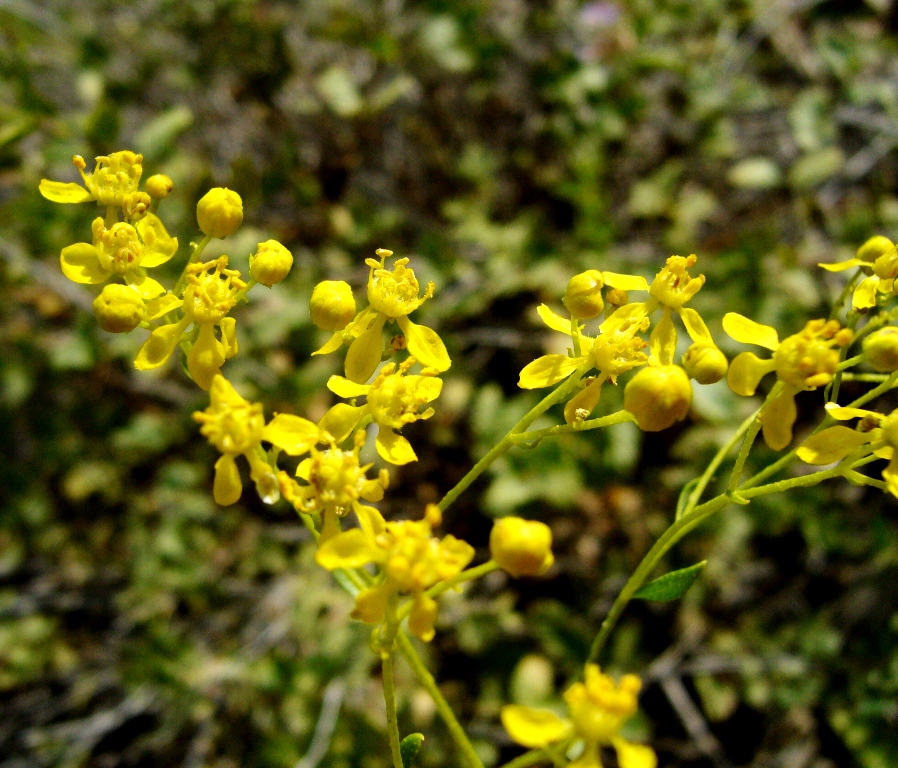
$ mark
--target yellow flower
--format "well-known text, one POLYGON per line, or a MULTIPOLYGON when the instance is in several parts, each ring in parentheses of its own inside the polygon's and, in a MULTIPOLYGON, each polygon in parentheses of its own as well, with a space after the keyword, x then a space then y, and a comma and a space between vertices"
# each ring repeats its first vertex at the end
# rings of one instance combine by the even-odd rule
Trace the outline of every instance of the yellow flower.
POLYGON ((249 267, 251 276, 259 283, 269 288, 283 280, 289 273, 293 264, 293 257, 290 251, 278 241, 269 240, 258 244, 256 255, 250 256, 249 267))
POLYGON ((147 370, 159 367, 167 361, 189 326, 193 324, 198 334, 187 355, 188 370, 196 383, 207 391, 224 362, 238 352, 235 328, 236 321, 226 315, 237 302, 246 286, 238 271, 227 269, 228 257, 224 256, 210 262, 189 264, 186 270, 187 285, 183 294, 183 318, 179 321, 156 328, 138 352, 134 366, 140 370, 147 370), (215 325, 220 328, 221 339, 216 338, 214 331, 215 325))
POLYGON ((861 267, 868 276, 855 288, 852 298, 853 309, 869 309, 876 305, 877 293, 893 295, 895 280, 898 275, 898 251, 893 243, 883 236, 875 236, 864 243, 859 249, 855 258, 832 264, 817 264, 824 269, 833 272, 842 271, 856 266, 861 267))
POLYGON ((366 404, 362 406, 338 404, 327 413, 319 425, 334 436, 338 443, 343 441, 368 414, 378 427, 376 446, 378 453, 384 460, 399 466, 418 459, 408 440, 394 431, 417 420, 429 419, 435 413, 432 407, 420 412, 420 407, 435 400, 441 392, 442 382, 433 369, 427 368, 417 375, 407 375, 409 369, 417 362, 412 356, 397 367, 393 362, 384 366, 377 377, 370 385, 358 384, 339 376, 332 376, 328 382, 328 388, 339 396, 347 399, 366 396, 366 404))
POLYGON ((766 374, 775 371, 783 386, 779 394, 767 402, 759 415, 765 441, 774 451, 784 448, 792 441, 792 428, 797 416, 794 398, 797 392, 816 389, 831 382, 839 362, 839 353, 832 347, 848 345, 853 335, 850 329, 842 329, 837 321, 813 320, 808 322, 802 331, 780 342, 776 329, 755 322, 736 313, 727 313, 723 319, 724 330, 736 341, 765 347, 775 352, 772 358, 764 360, 749 352, 740 353, 730 364, 727 380, 730 387, 735 393, 745 396, 753 395, 761 379, 766 374))
MULTIPOLYGON (((640 311, 649 317, 658 309, 662 310, 661 318, 652 331, 649 342, 652 362, 665 366, 672 364, 677 344, 677 332, 672 320, 672 313, 678 313, 692 341, 708 348, 713 347, 717 352, 717 365, 727 360, 717 348, 707 327, 697 311, 685 306, 701 289, 705 281, 704 274, 693 278, 688 271, 698 260, 694 254, 687 257, 671 256, 655 277, 649 289, 651 298, 645 303, 628 305, 624 311, 631 312, 640 311)), ((722 373, 718 378, 707 382, 712 383, 722 377, 722 373)))
MULTIPOLYGON (((588 363, 600 373, 569 401, 565 408, 565 419, 569 423, 586 418, 598 404, 602 385, 607 379, 614 383, 619 375, 633 368, 648 363, 648 358, 642 351, 648 344, 636 334, 648 328, 649 320, 639 312, 632 312, 627 308, 615 312, 601 324, 599 336, 593 338, 578 332, 581 352, 581 356, 553 354, 543 356, 527 365, 521 372, 519 378, 519 388, 531 389, 551 386, 563 380, 588 363)), ((544 305, 540 305, 537 312, 548 327, 571 336, 571 324, 544 305)))
POLYGON ((412 608, 409 618, 409 630, 422 640, 429 641, 433 638, 437 607, 436 601, 425 593, 427 589, 460 573, 473 560, 474 548, 449 534, 441 539, 432 536, 432 530, 441 523, 442 515, 437 505, 428 505, 424 519, 420 521, 385 522, 376 510, 363 507, 363 514, 359 516, 361 527, 337 534, 322 544, 316 554, 316 561, 325 569, 358 568, 373 563, 381 569, 381 580, 357 595, 353 618, 374 624, 384 621, 390 599, 399 594, 412 594, 412 608))
POLYGON ((160 219, 153 214, 148 214, 134 225, 120 222, 107 229, 102 218, 96 218, 92 225, 93 243, 76 243, 63 249, 60 256, 61 268, 66 277, 77 283, 96 284, 104 282, 114 274, 120 276, 145 299, 152 299, 164 293, 165 289, 155 280, 146 276, 146 269, 166 263, 177 252, 178 238, 170 237, 160 219))
POLYGON ((387 321, 397 323, 405 337, 409 352, 426 367, 442 372, 449 369, 451 362, 442 340, 432 329, 413 323, 408 316, 433 295, 435 285, 431 282, 426 286, 423 296, 419 295, 420 287, 413 270, 406 267, 409 262, 407 258, 396 259, 392 271, 385 268, 386 259, 392 256, 392 250, 378 249, 379 262, 368 258, 365 263, 370 267, 367 289, 369 307, 362 311, 348 327, 334 334, 329 342, 312 354, 325 354, 335 351, 345 342, 349 343, 345 364, 346 377, 359 384, 367 382, 381 361, 383 354, 382 329, 387 321))
POLYGON ((320 329, 333 332, 342 331, 356 315, 356 304, 350 285, 344 281, 333 281, 327 280, 317 284, 313 290, 310 302, 310 314, 312 322, 320 329))
POLYGON ((518 517, 509 516, 497 520, 492 527, 489 541, 491 556, 502 569, 515 577, 541 575, 554 563, 554 557, 551 549, 552 535, 548 526, 538 521, 528 521, 518 517))
POLYGON ((660 431, 685 418, 690 409, 693 395, 688 375, 682 367, 674 365, 660 365, 643 368, 626 384, 624 395, 624 408, 635 416, 638 426, 645 431, 660 431))
POLYGON ((197 204, 197 218, 199 227, 203 233, 214 238, 223 239, 233 234, 243 221, 243 213, 242 200, 237 192, 224 188, 214 188, 209 190, 197 204))
POLYGON ((128 333, 146 319, 146 306, 144 301, 138 293, 128 286, 116 284, 109 284, 103 288, 102 292, 93 300, 93 307, 94 313, 101 327, 108 332, 115 333, 128 333))
POLYGON ((127 195, 136 192, 142 172, 142 155, 129 151, 119 151, 106 156, 97 156, 95 171, 91 174, 85 174, 86 163, 83 158, 77 155, 73 157, 73 163, 81 175, 85 186, 74 183, 57 182, 44 179, 39 184, 40 193, 47 199, 59 203, 78 203, 94 200, 101 206, 122 206, 127 195))
POLYGON ((826 410, 830 416, 841 421, 857 418, 863 419, 855 430, 841 425, 825 429, 811 436, 797 451, 797 455, 801 460, 814 465, 830 464, 841 461, 865 445, 869 445, 869 453, 891 462, 881 473, 890 493, 898 498, 898 430, 898 408, 887 415, 858 408, 841 407, 827 403, 826 410))
POLYGON ((222 375, 216 375, 211 384, 210 392, 211 404, 205 411, 196 411, 192 417, 202 425, 199 431, 223 454, 216 463, 213 492, 216 503, 225 506, 237 502, 242 492, 242 485, 235 459, 239 454, 245 456, 249 463, 252 478, 263 501, 270 504, 279 499, 277 476, 266 458, 261 442, 265 437, 265 422, 261 404, 249 402, 240 396, 229 382, 222 375))
POLYGON ((582 740, 584 747, 582 754, 569 765, 573 768, 601 768, 600 750, 601 746, 613 746, 617 753, 618 763, 623 768, 657 768, 657 758, 652 748, 627 741, 618 735, 624 724, 637 711, 637 696, 642 682, 634 675, 625 675, 617 685, 612 678, 602 673, 597 665, 587 664, 585 670, 585 681, 574 683, 564 694, 568 709, 569 718, 562 718, 549 711, 514 705, 507 705, 501 709, 501 720, 510 737, 518 744, 533 749, 547 746, 574 736, 582 740))
MULTIPOLYGON (((319 546, 340 532, 339 520, 353 510, 360 519, 377 511, 361 506, 359 499, 375 503, 382 499, 389 479, 385 469, 374 479, 367 478, 367 472, 373 464, 361 465, 359 455, 365 439, 364 431, 356 432, 354 449, 348 451, 339 449, 329 435, 311 423, 306 423, 321 435, 320 442, 327 442, 328 448, 320 449, 313 444, 308 444, 305 449, 311 454, 298 465, 296 473, 306 484, 300 485, 284 472, 280 474, 281 488, 285 498, 301 513, 320 516, 322 522, 319 541, 319 546)), ((276 425, 266 436, 276 445, 284 445, 287 441, 281 440, 275 432, 283 427, 276 425)))

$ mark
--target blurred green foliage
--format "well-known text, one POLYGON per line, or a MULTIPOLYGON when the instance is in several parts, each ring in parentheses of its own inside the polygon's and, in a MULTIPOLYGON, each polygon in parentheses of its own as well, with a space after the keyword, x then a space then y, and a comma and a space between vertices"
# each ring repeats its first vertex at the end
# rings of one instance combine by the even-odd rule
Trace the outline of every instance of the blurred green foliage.
MULTIPOLYGON (((826 306, 840 286, 814 264, 843 258, 872 233, 898 237, 898 12, 889 0, 746 0, 607 1, 431 0, 425 2, 172 0, 19 0, 0 4, 0 256, 0 768, 301 766, 317 725, 334 727, 321 766, 388 766, 382 703, 365 627, 348 622, 349 600, 313 562, 305 531, 285 508, 266 509, 254 499, 224 510, 210 500, 212 455, 188 415, 206 401, 175 369, 160 377, 136 374, 129 362, 142 339, 104 335, 89 313, 93 294, 58 274, 59 248, 85 238, 94 209, 51 205, 36 193, 40 178, 75 180, 69 157, 129 148, 144 152, 146 173, 167 172, 177 184, 161 215, 185 244, 194 236, 193 205, 213 183, 239 190, 246 205, 246 224, 226 248, 241 269, 257 241, 276 236, 297 255, 292 277, 239 312, 240 355, 225 370, 242 394, 266 402, 266 410, 320 416, 331 400, 323 385, 338 362, 308 356, 322 339, 307 318, 310 287, 322 277, 364 282, 363 259, 379 246, 413 256, 418 275, 439 287, 422 312, 448 342, 454 361, 434 420, 407 429, 421 460, 399 472, 384 510, 408 516, 441 496, 534 400, 515 388, 519 368, 556 343, 539 329, 535 304, 557 305, 569 275, 585 267, 653 273, 670 253, 696 252, 708 281, 697 306, 709 318, 738 310, 790 333, 826 306), (323 694, 340 716, 319 724, 323 694)), ((884 768, 898 764, 898 529, 891 501, 843 483, 729 509, 678 548, 669 570, 709 559, 704 575, 680 604, 634 603, 614 639, 613 667, 645 675, 643 736, 651 736, 664 765, 884 768)), ((512 583, 495 574, 466 595, 446 597, 437 638, 426 650, 447 694, 491 764, 516 754, 497 722, 502 702, 549 703, 585 658, 591 637, 626 575, 672 517, 678 493, 750 409, 721 384, 699 390, 689 424, 644 437, 628 424, 511 453, 453 507, 446 526, 485 552, 490 516, 513 511, 552 523, 559 562, 547 579, 512 583)), ((457 764, 427 697, 400 666, 402 728, 427 734, 417 766, 457 764)), ((799 397, 802 423, 810 424, 819 402, 799 397)), ((618 409, 621 394, 608 387, 603 410, 618 409)))

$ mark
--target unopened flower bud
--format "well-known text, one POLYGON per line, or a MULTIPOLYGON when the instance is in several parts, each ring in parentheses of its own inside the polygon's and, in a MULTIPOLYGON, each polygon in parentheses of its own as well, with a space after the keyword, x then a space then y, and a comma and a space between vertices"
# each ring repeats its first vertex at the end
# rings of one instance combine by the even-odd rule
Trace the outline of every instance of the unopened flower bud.
POLYGON ((581 319, 592 319, 602 312, 604 306, 600 290, 604 287, 604 280, 600 271, 596 270, 588 270, 571 278, 567 286, 563 299, 563 303, 574 318, 581 319))
POLYGON ((624 398, 624 408, 636 417, 637 423, 642 430, 651 432, 660 431, 685 418, 688 413, 692 400, 692 390, 688 376, 682 367, 674 365, 652 366, 641 369, 625 387, 624 398))
POLYGON ((606 294, 606 299, 608 303, 616 307, 625 306, 629 300, 627 292, 621 289, 611 288, 606 294))
POLYGON ((171 192, 173 188, 173 182, 171 178, 163 174, 155 174, 147 179, 145 183, 146 192, 153 198, 158 199, 162 199, 168 196, 171 192))
POLYGON ((551 531, 546 524, 536 521, 529 521, 516 517, 504 517, 495 522, 490 535, 490 551, 492 557, 500 567, 515 577, 541 575, 555 562, 551 549, 552 539, 551 531))
POLYGON ((877 372, 890 373, 898 370, 898 327, 886 327, 872 334, 864 340, 863 345, 864 360, 877 372))
POLYGON ((258 244, 256 255, 250 256, 249 265, 250 274, 257 282, 270 288, 284 279, 289 273, 293 264, 293 257, 290 251, 280 243, 274 240, 269 240, 258 244))
POLYGON ((243 221, 243 210, 242 201, 239 194, 226 188, 213 188, 197 203, 197 218, 200 229, 205 234, 212 237, 223 239, 234 233, 243 221))
POLYGON ((136 328, 145 318, 145 304, 140 295, 133 289, 128 286, 119 284, 107 284, 93 302, 94 313, 101 327, 105 330, 112 333, 127 333, 136 328))
POLYGON ((726 356, 711 342, 701 341, 692 344, 687 350, 682 359, 682 365, 688 375, 703 385, 712 384, 722 379, 727 374, 728 364, 726 356))
POLYGON ((310 312, 312 321, 319 329, 336 332, 344 329, 354 317, 356 312, 356 303, 350 286, 345 281, 324 281, 315 286, 310 303, 310 312))
POLYGON ((882 256, 890 253, 894 250, 895 246, 886 236, 878 235, 867 240, 857 251, 857 258, 872 263, 882 256))

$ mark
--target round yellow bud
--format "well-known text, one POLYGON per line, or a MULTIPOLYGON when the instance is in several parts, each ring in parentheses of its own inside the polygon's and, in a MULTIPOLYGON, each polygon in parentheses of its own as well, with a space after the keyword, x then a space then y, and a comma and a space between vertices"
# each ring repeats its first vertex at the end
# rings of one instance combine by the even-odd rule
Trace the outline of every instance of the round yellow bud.
POLYGON ((250 273, 253 279, 269 288, 283 280, 289 273, 293 264, 293 257, 290 251, 276 240, 269 240, 258 244, 256 255, 250 257, 249 265, 250 273))
POLYGON ((336 332, 344 329, 354 317, 356 312, 356 303, 350 286, 345 281, 324 281, 315 286, 310 303, 310 312, 312 321, 319 329, 336 332))
POLYGON ((877 235, 867 240, 857 251, 857 258, 872 263, 882 256, 890 253, 894 250, 895 246, 886 236, 877 235))
POLYGON ((872 334, 864 340, 863 345, 864 360, 877 372, 890 373, 898 370, 898 327, 886 327, 872 334))
POLYGON ((726 356, 711 342, 702 341, 694 343, 688 348, 682 359, 682 365, 688 375, 703 385, 712 384, 722 379, 727 374, 728 364, 726 356))
POLYGON ((226 188, 213 188, 206 193, 197 204, 197 218, 200 229, 205 234, 216 238, 223 239, 234 233, 243 221, 243 210, 242 201, 239 194, 226 188))
POLYGON ((605 297, 608 303, 616 307, 620 307, 626 305, 628 302, 628 295, 626 291, 619 289, 613 288, 608 291, 605 297))
POLYGON ((604 306, 601 294, 604 282, 601 272, 597 270, 588 270, 571 278, 568 284, 562 301, 572 316, 578 319, 592 319, 602 312, 604 306))
POLYGON ((670 365, 668 366, 650 366, 639 371, 626 386, 624 394, 624 408, 636 417, 637 423, 642 430, 651 432, 660 431, 685 418, 688 413, 692 400, 692 390, 687 373, 680 366, 670 365))
POLYGON ((163 174, 155 174, 147 179, 145 183, 145 191, 153 198, 158 199, 162 199, 168 196, 171 192, 173 188, 173 182, 171 178, 163 174))
POLYGON ((529 521, 516 517, 504 517, 495 522, 490 535, 490 549, 492 557, 500 567, 515 577, 541 575, 555 562, 551 549, 552 539, 551 531, 547 525, 537 521, 529 521))
POLYGON ((131 331, 139 325, 145 318, 145 308, 144 301, 136 291, 128 286, 119 284, 107 284, 93 302, 94 313, 101 327, 105 330, 112 333, 126 333, 131 331))

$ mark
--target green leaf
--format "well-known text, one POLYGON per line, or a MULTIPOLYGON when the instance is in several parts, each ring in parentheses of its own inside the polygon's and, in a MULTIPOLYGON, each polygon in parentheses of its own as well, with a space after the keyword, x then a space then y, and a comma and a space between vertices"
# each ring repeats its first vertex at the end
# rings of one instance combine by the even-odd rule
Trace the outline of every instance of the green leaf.
POLYGON ((707 561, 703 561, 695 565, 666 574, 645 585, 635 593, 634 597, 647 600, 662 601, 672 601, 678 599, 684 595, 694 583, 705 567, 707 561))
POLYGON ((410 768, 411 764, 418 753, 424 741, 424 736, 419 733, 414 733, 405 737, 400 744, 400 752, 402 761, 404 768, 410 768))

